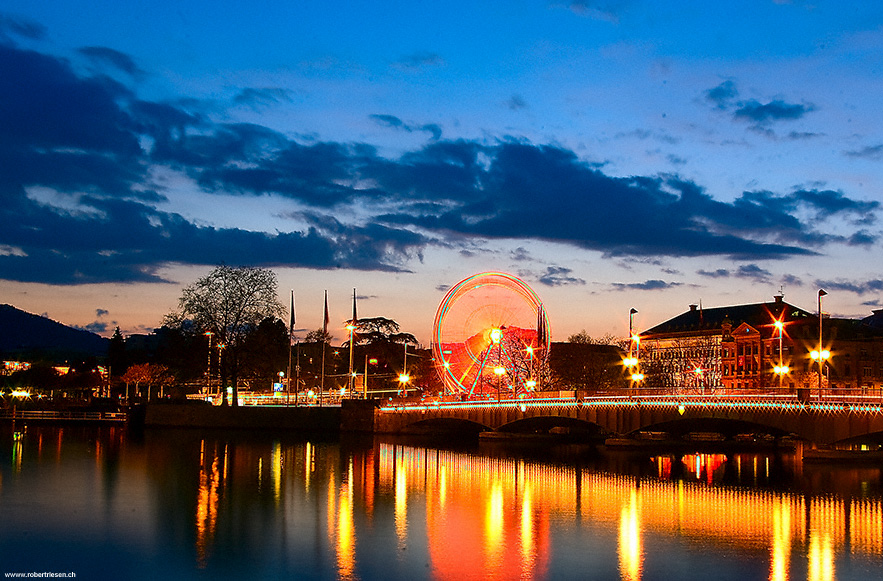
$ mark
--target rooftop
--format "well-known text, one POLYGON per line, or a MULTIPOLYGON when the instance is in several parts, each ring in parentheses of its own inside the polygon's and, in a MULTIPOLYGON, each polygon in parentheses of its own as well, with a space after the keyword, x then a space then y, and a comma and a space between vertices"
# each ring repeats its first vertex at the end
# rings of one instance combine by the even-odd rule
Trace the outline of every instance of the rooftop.
POLYGON ((734 329, 741 324, 746 323, 756 328, 770 324, 784 315, 783 321, 791 321, 809 319, 816 319, 816 315, 785 302, 781 295, 775 295, 773 302, 768 302, 708 308, 703 308, 698 305, 690 305, 689 310, 675 317, 657 325, 641 333, 642 337, 665 335, 713 333, 720 330, 724 323, 729 322, 734 329))

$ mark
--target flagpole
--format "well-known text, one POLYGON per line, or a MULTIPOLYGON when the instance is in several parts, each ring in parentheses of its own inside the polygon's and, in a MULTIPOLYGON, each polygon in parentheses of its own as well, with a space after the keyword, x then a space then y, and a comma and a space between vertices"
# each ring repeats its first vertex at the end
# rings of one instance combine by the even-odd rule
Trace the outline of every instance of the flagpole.
POLYGON ((356 308, 356 290, 354 287, 353 292, 353 313, 351 321, 347 327, 350 333, 349 344, 349 372, 347 385, 348 387, 348 396, 352 397, 354 388, 353 367, 354 329, 355 331, 357 317, 356 308))
POLYGON ((300 360, 299 343, 299 339, 295 346, 296 352, 296 362, 295 391, 296 397, 295 402, 295 406, 298 407, 299 403, 299 397, 298 392, 300 384, 299 378, 300 368, 300 360))
POLYGON ((290 385, 291 375, 292 353, 291 345, 293 334, 293 330, 295 323, 294 300, 294 293, 292 288, 291 292, 290 305, 290 314, 288 340, 288 354, 287 383, 286 406, 290 406, 290 385))
POLYGON ((318 399, 319 406, 321 406, 324 392, 325 378, 325 368, 326 346, 327 327, 329 320, 327 297, 327 289, 324 292, 324 315, 323 324, 322 347, 322 365, 321 376, 320 391, 318 399))

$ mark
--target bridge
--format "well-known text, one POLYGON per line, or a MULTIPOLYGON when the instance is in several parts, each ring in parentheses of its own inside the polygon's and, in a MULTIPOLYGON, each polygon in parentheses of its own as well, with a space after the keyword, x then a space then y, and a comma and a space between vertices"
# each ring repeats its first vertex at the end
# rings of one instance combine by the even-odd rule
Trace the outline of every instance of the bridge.
POLYGON ((804 402, 792 396, 644 395, 636 396, 545 398, 454 402, 441 400, 407 403, 390 400, 374 411, 374 431, 380 433, 408 433, 450 430, 466 432, 493 431, 497 432, 546 433, 563 430, 587 432, 606 437, 630 438, 640 433, 664 433, 674 438, 697 433, 715 433, 731 438, 741 434, 765 434, 777 438, 788 436, 797 437, 818 446, 883 441, 883 403, 879 398, 804 402))

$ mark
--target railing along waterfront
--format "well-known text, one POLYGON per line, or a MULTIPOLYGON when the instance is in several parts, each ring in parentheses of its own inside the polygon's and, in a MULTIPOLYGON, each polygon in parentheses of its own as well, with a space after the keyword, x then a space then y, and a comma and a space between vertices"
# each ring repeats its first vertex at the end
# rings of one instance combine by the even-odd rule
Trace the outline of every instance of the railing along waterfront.
POLYGON ((17 420, 71 421, 80 421, 93 422, 97 421, 106 422, 125 422, 128 414, 121 412, 77 411, 35 410, 24 410, 6 409, 0 411, 0 419, 17 420))

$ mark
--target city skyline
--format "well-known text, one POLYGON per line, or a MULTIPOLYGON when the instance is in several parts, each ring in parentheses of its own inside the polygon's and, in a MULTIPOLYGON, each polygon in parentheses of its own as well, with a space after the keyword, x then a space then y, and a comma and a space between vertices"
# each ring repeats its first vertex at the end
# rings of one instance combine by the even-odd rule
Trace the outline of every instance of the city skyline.
POLYGON ((636 331, 648 328, 700 303, 706 306, 763 302, 782 290, 788 302, 813 312, 818 288, 826 288, 825 312, 858 319, 883 306, 880 214, 883 197, 883 114, 879 109, 883 8, 876 3, 756 1, 711 8, 699 2, 664 6, 638 1, 489 3, 406 7, 383 2, 343 3, 337 10, 269 1, 243 9, 233 2, 152 3, 146 7, 106 2, 31 3, 11 0, 0 13, 0 150, 5 161, 0 172, 0 275, 5 303, 107 336, 119 325, 125 334, 149 332, 175 307, 182 288, 220 264, 268 267, 277 272, 281 304, 295 290, 299 336, 322 326, 323 291, 328 290, 332 327, 348 318, 353 287, 357 288, 360 315, 390 317, 427 345, 434 314, 448 287, 479 271, 509 271, 526 281, 543 300, 556 341, 575 333, 626 336, 632 307, 636 331))

